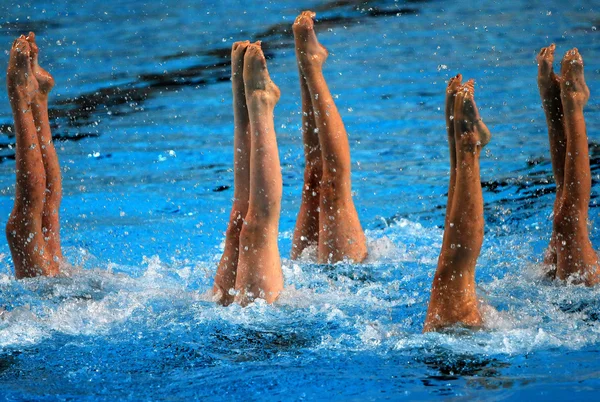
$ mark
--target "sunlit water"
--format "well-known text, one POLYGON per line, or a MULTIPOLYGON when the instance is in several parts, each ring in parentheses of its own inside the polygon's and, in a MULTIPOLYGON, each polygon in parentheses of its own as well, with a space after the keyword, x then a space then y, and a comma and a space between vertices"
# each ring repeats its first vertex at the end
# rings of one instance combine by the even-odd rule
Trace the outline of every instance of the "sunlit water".
MULTIPOLYGON (((545 124, 537 93, 535 56, 540 47, 555 41, 560 55, 574 45, 583 53, 592 98, 586 110, 591 149, 593 181, 590 229, 594 246, 600 248, 598 196, 600 175, 599 103, 600 85, 600 16, 591 1, 493 2, 442 1, 296 2, 240 2, 156 1, 143 6, 134 0, 81 2, 54 0, 0 6, 0 41, 7 50, 14 37, 33 28, 39 36, 43 62, 56 78, 51 112, 63 173, 62 239, 69 264, 63 277, 15 281, 8 246, 0 241, 0 396, 9 399, 69 398, 114 399, 206 398, 247 399, 390 399, 543 397, 549 399, 594 396, 600 386, 600 290, 546 282, 539 260, 550 234, 553 187, 545 124), (209 292, 220 252, 232 195, 232 114, 227 57, 233 40, 263 39, 272 77, 283 91, 275 116, 284 181, 280 242, 286 289, 274 307, 259 302, 247 308, 214 306, 209 292), (366 264, 326 266, 288 260, 291 236, 300 199, 303 166, 298 80, 289 28, 296 14, 303 8, 318 9, 321 41, 331 50, 325 73, 351 136, 355 201, 369 240, 370 256, 366 264), (468 334, 420 334, 442 236, 448 169, 443 113, 443 95, 447 79, 458 72, 477 80, 477 103, 494 136, 482 159, 487 234, 476 274, 485 305, 487 331, 468 334)), ((3 91, 0 106, 0 160, 0 222, 3 226, 12 206, 14 174, 10 107, 3 91)))

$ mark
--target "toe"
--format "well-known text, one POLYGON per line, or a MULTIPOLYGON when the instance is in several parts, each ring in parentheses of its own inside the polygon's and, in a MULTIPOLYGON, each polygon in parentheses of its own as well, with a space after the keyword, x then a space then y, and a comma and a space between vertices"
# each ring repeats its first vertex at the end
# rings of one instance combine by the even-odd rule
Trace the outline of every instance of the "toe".
POLYGON ((247 66, 250 62, 250 67, 254 67, 253 64, 258 64, 262 66, 266 66, 266 60, 264 56, 263 52, 260 46, 260 42, 255 42, 257 43, 249 44, 246 50, 245 57, 245 63, 247 66))
POLYGON ((15 52, 15 57, 17 57, 17 59, 26 59, 29 57, 30 53, 30 48, 29 44, 25 38, 23 37, 18 37, 13 44, 13 48, 15 52))
POLYGON ((579 53, 577 48, 570 49, 572 50, 567 51, 564 57, 564 60, 569 62, 570 61, 577 61, 581 59, 581 57, 579 53))
POLYGON ((232 44, 232 53, 239 52, 237 51, 242 52, 247 48, 250 43, 248 40, 244 40, 246 41, 238 41, 232 44))
POLYGON ((542 48, 537 59, 539 69, 540 67, 540 72, 544 72, 545 74, 549 73, 552 69, 552 65, 554 58, 555 44, 551 44, 550 46, 542 48))
POLYGON ((314 23, 314 18, 316 17, 316 13, 311 11, 303 11, 296 19, 294 25, 294 27, 302 27, 307 29, 311 29, 313 27, 314 23))
POLYGON ((462 76, 461 74, 457 74, 457 75, 451 78, 450 79, 448 83, 448 89, 451 91, 455 91, 461 84, 462 76))
POLYGON ((583 60, 576 47, 566 52, 561 64, 561 71, 563 75, 570 72, 576 72, 581 70, 583 66, 583 60))
POLYGON ((463 86, 462 88, 465 93, 465 97, 468 97, 466 96, 470 95, 472 96, 474 93, 474 87, 475 83, 474 79, 469 79, 463 86))
POLYGON ((316 16, 316 12, 314 12, 310 10, 307 10, 302 12, 302 15, 311 19, 312 20, 314 20, 316 16))
POLYGON ((454 104, 454 116, 455 120, 459 118, 459 116, 462 116, 462 108, 464 101, 464 91, 460 90, 456 93, 454 104))

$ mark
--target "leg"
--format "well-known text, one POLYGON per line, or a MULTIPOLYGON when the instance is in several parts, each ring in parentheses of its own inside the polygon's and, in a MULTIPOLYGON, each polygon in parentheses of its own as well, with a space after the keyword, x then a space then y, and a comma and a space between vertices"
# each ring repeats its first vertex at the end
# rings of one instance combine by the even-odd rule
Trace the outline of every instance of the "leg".
POLYGON ((328 54, 325 48, 319 44, 314 29, 314 12, 304 12, 296 20, 293 26, 298 60, 302 75, 305 79, 310 95, 322 154, 323 170, 320 189, 318 259, 320 263, 336 262, 348 258, 356 262, 362 262, 367 256, 366 240, 351 195, 351 162, 347 134, 322 72, 322 66, 328 54))
POLYGON ((17 278, 30 277, 41 275, 54 275, 58 273, 50 263, 42 231, 42 219, 46 186, 46 177, 37 133, 32 114, 32 104, 39 88, 31 67, 31 50, 28 41, 22 36, 15 41, 11 50, 7 78, 8 93, 13 113, 17 143, 16 152, 16 191, 15 204, 6 228, 7 238, 15 266, 15 274, 17 278))
POLYGON ((490 140, 490 133, 480 118, 474 101, 473 82, 469 80, 459 91, 456 96, 454 110, 454 125, 457 162, 456 185, 448 224, 432 287, 430 302, 424 328, 424 332, 439 330, 452 325, 459 324, 469 327, 478 327, 482 325, 475 289, 475 268, 483 240, 483 203, 479 167, 479 158, 481 150, 490 140))
POLYGON ((230 292, 235 286, 240 244, 240 234, 244 219, 248 210, 250 175, 250 125, 244 87, 243 72, 244 57, 249 41, 237 42, 233 44, 231 57, 232 71, 233 106, 234 114, 234 199, 226 234, 224 251, 217 269, 213 289, 215 296, 221 304, 227 305, 233 302, 234 297, 230 292))
POLYGON ((250 184, 249 206, 240 237, 240 248, 238 268, 235 287, 239 292, 235 299, 244 306, 256 298, 262 298, 271 303, 277 298, 283 287, 283 278, 278 247, 278 230, 280 214, 282 190, 282 181, 281 170, 274 127, 273 111, 280 95, 279 89, 270 79, 260 43, 248 45, 244 60, 244 68, 243 75, 251 129, 250 184))
POLYGON ((457 76, 450 79, 446 92, 445 107, 446 129, 447 127, 450 161, 450 174, 448 190, 447 208, 446 212, 444 228, 444 242, 446 242, 446 237, 449 232, 447 229, 450 223, 450 216, 452 211, 456 181, 456 149, 454 123, 454 106, 456 95, 461 86, 462 75, 458 74, 457 76))
MULTIPOLYGON (((555 45, 553 44, 548 47, 541 50, 537 58, 538 66, 538 85, 548 128, 548 133, 553 170, 556 184, 556 195, 554 205, 554 216, 558 213, 563 191, 566 142, 565 131, 563 117, 563 110, 560 93, 560 78, 554 73, 553 68, 555 45)), ((557 260, 556 245, 556 232, 553 230, 549 246, 545 254, 544 262, 548 264, 556 265, 557 260)), ((556 272, 553 270, 550 274, 553 278, 556 272)))
POLYGON ((46 243, 49 256, 53 271, 59 272, 59 262, 63 259, 60 241, 60 231, 59 210, 62 197, 62 182, 59 162, 52 139, 48 115, 48 95, 54 85, 54 79, 48 72, 39 66, 38 58, 39 50, 35 41, 35 34, 31 31, 27 39, 31 49, 32 70, 39 86, 39 90, 32 104, 32 110, 46 176, 46 194, 42 219, 42 230, 46 243))
POLYGON ((584 283, 589 286, 597 284, 600 280, 600 265, 598 256, 592 247, 588 233, 587 222, 591 188, 591 174, 589 160, 588 144, 583 109, 589 98, 589 90, 585 82, 583 68, 583 61, 577 50, 573 49, 568 52, 563 59, 561 69, 561 96, 563 108, 567 142, 564 172, 564 188, 559 210, 555 217, 554 228, 557 234, 558 251, 557 256, 557 269, 556 276, 560 279, 572 278, 576 282, 584 283))
POLYGON ((318 244, 319 222, 320 184, 322 176, 322 170, 323 168, 318 133, 310 93, 304 77, 300 68, 299 70, 302 104, 302 127, 305 161, 304 184, 302 191, 302 200, 295 228, 291 254, 291 259, 298 259, 307 246, 318 244))

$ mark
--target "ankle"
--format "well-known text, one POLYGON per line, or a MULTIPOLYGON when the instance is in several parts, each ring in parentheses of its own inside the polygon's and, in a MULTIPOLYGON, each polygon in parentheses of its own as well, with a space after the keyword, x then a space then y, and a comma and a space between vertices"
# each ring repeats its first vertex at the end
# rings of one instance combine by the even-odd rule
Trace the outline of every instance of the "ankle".
POLYGON ((300 69, 305 79, 308 81, 313 78, 322 74, 322 63, 316 61, 306 60, 309 58, 305 57, 301 64, 300 69))

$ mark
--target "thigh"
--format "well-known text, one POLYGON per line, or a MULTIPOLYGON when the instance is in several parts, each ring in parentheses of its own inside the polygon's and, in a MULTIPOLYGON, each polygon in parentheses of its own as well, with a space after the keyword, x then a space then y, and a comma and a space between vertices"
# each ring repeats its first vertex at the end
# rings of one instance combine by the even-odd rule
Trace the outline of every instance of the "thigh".
POLYGON ((237 301, 244 306, 256 298, 261 298, 270 303, 276 299, 283 288, 283 277, 277 241, 277 227, 259 227, 245 226, 242 231, 240 238, 240 248, 235 289, 240 293, 236 297, 237 301))

